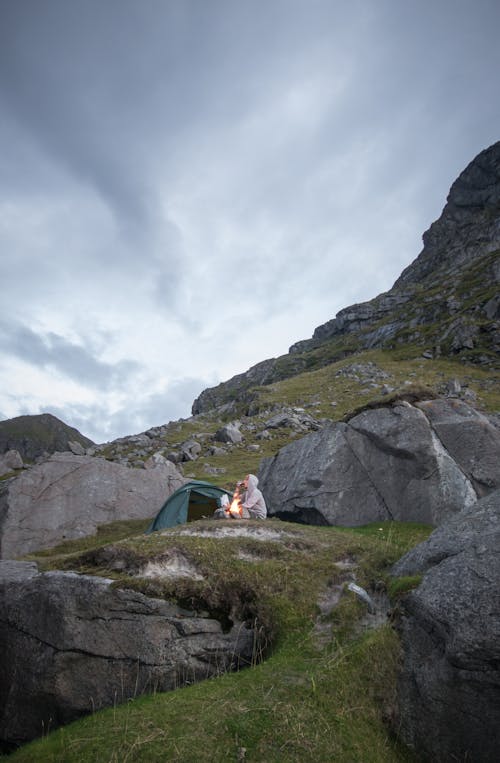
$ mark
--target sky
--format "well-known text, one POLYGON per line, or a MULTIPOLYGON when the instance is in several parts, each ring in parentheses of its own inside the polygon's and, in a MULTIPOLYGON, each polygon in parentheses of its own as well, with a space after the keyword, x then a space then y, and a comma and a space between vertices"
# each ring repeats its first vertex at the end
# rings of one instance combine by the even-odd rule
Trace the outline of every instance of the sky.
POLYGON ((98 443, 190 416, 192 401, 203 391, 267 358, 280 356, 343 308, 388 290, 402 271, 422 251, 421 235, 440 214, 452 182, 479 152, 500 139, 500 2, 494 0, 221 0, 0 0, 0 419, 49 411, 98 443))

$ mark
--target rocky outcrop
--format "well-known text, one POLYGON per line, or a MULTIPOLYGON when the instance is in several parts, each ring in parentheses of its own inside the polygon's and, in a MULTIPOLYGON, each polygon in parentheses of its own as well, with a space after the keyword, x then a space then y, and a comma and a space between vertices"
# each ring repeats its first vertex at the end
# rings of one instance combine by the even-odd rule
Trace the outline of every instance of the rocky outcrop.
POLYGON ((213 439, 217 442, 228 444, 228 443, 235 444, 240 442, 243 440, 243 436, 240 431, 239 427, 235 423, 231 423, 222 427, 216 432, 213 439))
POLYGON ((480 256, 500 251, 500 141, 481 152, 467 167, 453 184, 450 190, 445 207, 440 217, 423 235, 424 248, 418 258, 402 273, 395 286, 405 285, 422 282, 430 276, 434 279, 437 273, 451 274, 465 265, 471 264, 480 256))
POLYGON ((500 432, 488 419, 461 401, 439 399, 412 404, 402 401, 380 408, 363 411, 349 421, 331 424, 282 448, 274 457, 262 460, 259 472, 259 486, 265 497, 269 514, 283 519, 313 524, 336 524, 354 526, 384 519, 438 524, 476 501, 477 497, 500 487, 500 432))
POLYGON ((466 760, 496 763, 500 748, 500 536, 500 491, 495 491, 441 526, 425 541, 400 560, 393 570, 395 575, 425 574, 421 585, 400 601, 397 625, 402 641, 403 660, 399 688, 398 732, 406 743, 416 750, 423 759, 437 763, 466 760))
POLYGON ((153 599, 133 591, 114 588, 108 579, 65 572, 38 573, 34 563, 3 561, 0 565, 0 739, 5 749, 14 747, 88 713, 132 699, 146 692, 165 691, 210 677, 251 662, 254 648, 254 632, 242 622, 232 622, 229 628, 223 628, 218 620, 189 611, 161 599, 153 599))
POLYGON ((150 469, 131 469, 94 457, 74 455, 70 453, 56 453, 44 462, 3 483, 0 488, 0 558, 14 558, 32 551, 51 547, 66 539, 78 538, 95 533, 98 525, 118 520, 148 518, 154 516, 168 496, 186 481, 173 464, 165 460, 150 469))
POLYGON ((0 455, 0 478, 10 473, 23 468, 24 463, 18 451, 14 450, 8 450, 2 455, 0 455))
POLYGON ((204 390, 194 402, 192 412, 196 414, 237 402, 249 406, 255 397, 252 387, 272 383, 337 361, 349 355, 371 348, 390 348, 410 344, 420 346, 426 357, 455 355, 472 362, 488 365, 497 363, 500 350, 500 303, 498 296, 500 285, 500 141, 479 154, 452 185, 443 213, 423 236, 424 249, 413 263, 406 268, 390 290, 367 302, 346 307, 333 318, 315 329, 312 338, 297 342, 291 346, 287 355, 264 361, 214 388, 204 390))
POLYGON ((17 450, 23 459, 32 461, 39 457, 60 451, 61 452, 71 450, 79 446, 83 449, 91 447, 94 443, 88 438, 83 435, 76 429, 67 425, 51 414, 20 416, 0 422, 0 454, 10 450, 17 450))

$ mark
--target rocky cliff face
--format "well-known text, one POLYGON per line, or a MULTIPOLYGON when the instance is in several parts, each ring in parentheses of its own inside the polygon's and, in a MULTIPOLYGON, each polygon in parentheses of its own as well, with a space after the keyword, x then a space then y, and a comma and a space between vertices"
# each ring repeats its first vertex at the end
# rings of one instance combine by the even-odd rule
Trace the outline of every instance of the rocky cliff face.
POLYGON ((371 348, 392 348, 404 345, 415 345, 415 354, 425 352, 428 357, 443 355, 458 355, 465 360, 486 365, 497 365, 500 345, 500 141, 478 155, 453 184, 442 214, 423 236, 424 247, 417 259, 403 272, 391 290, 365 303, 351 306, 340 311, 335 318, 316 328, 312 339, 296 342, 287 355, 264 361, 247 371, 211 389, 204 390, 193 403, 193 414, 201 413, 235 400, 251 399, 251 387, 257 384, 268 384, 335 361, 350 354, 371 348))

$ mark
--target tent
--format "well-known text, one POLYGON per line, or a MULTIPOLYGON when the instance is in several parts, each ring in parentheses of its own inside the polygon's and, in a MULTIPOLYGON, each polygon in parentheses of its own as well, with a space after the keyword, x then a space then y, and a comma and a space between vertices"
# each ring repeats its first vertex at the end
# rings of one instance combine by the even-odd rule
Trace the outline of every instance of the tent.
POLYGON ((175 526, 175 525, 207 517, 211 517, 216 509, 221 506, 221 499, 223 495, 227 495, 231 503, 233 497, 231 493, 208 482, 193 480, 183 485, 170 495, 145 533, 151 533, 157 530, 175 526))

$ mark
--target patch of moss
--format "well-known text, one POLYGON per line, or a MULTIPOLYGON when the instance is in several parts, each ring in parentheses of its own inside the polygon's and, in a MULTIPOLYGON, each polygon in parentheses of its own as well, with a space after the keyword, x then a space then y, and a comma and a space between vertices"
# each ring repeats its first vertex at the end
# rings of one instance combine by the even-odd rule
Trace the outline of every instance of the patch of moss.
POLYGON ((414 575, 412 576, 405 576, 394 578, 390 581, 388 588, 388 594, 392 602, 393 601, 418 587, 422 580, 423 575, 414 575))

